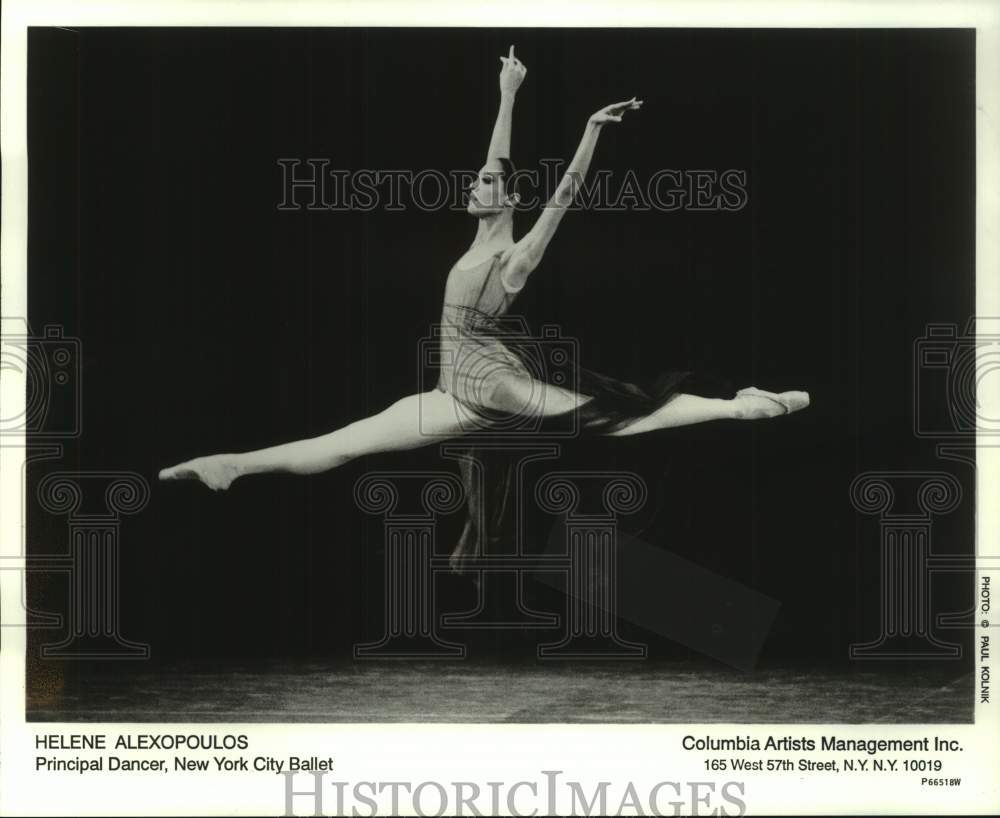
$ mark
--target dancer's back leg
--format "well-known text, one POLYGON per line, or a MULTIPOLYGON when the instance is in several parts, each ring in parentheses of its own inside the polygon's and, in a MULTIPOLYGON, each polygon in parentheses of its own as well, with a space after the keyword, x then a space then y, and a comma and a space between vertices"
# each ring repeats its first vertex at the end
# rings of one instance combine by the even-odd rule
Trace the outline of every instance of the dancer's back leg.
POLYGON ((381 412, 320 436, 244 453, 230 453, 197 458, 163 470, 159 474, 161 480, 198 479, 214 490, 227 489, 236 478, 244 475, 267 472, 285 472, 304 475, 327 471, 365 454, 414 449, 463 434, 462 418, 453 396, 436 390, 404 397, 381 412))

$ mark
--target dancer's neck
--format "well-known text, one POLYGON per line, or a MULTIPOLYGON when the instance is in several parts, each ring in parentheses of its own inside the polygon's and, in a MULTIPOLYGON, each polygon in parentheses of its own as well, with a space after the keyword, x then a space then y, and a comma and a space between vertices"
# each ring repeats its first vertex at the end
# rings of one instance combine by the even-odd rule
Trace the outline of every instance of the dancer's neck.
POLYGON ((513 221, 509 211, 504 212, 493 215, 481 217, 478 223, 476 236, 471 246, 475 247, 484 244, 494 244, 501 245, 513 243, 513 221))

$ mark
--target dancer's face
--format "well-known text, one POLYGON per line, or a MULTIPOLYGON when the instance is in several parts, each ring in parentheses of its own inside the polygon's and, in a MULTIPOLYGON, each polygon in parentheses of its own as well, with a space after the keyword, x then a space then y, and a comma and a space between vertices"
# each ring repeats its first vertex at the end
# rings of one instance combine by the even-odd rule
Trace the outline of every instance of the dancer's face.
POLYGON ((467 213, 479 217, 501 212, 513 204, 506 194, 504 180, 502 176, 504 168, 498 160, 489 160, 479 171, 477 177, 470 186, 467 213))

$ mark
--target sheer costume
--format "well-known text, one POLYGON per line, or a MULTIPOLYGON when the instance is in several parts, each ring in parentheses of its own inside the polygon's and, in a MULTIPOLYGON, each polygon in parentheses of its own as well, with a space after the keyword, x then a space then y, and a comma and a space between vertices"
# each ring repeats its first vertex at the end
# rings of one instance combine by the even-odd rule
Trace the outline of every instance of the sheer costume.
POLYGON ((471 268, 453 267, 446 283, 440 330, 440 372, 437 389, 452 395, 462 412, 462 427, 472 434, 459 459, 461 478, 467 493, 469 517, 449 560, 453 571, 460 574, 475 568, 478 558, 489 553, 500 537, 504 514, 509 510, 516 454, 499 447, 476 446, 494 430, 523 429, 525 435, 559 434, 564 437, 575 428, 581 436, 607 434, 655 411, 680 392, 711 397, 732 397, 736 389, 728 380, 712 374, 689 371, 664 371, 646 388, 574 365, 575 392, 583 402, 572 408, 555 411, 544 395, 547 385, 560 386, 540 362, 538 339, 530 337, 524 319, 506 314, 521 288, 511 287, 501 276, 500 251, 471 268), (476 462, 483 468, 482 485, 477 478, 476 462))

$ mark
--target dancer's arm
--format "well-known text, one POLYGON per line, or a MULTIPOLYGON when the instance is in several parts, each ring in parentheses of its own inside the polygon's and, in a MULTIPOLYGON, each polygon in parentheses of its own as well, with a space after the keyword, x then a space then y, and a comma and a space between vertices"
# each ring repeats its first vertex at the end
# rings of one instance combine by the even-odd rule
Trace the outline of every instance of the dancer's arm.
POLYGON ((505 279, 512 288, 519 288, 527 277, 538 265, 565 212, 572 203, 590 166, 593 154, 602 128, 607 122, 621 122, 624 111, 638 109, 643 101, 634 99, 616 103, 603 108, 590 117, 579 145, 571 162, 549 202, 530 231, 512 249, 505 271, 505 279))
POLYGON ((517 91, 528 70, 514 55, 514 46, 511 44, 509 56, 500 58, 503 65, 499 79, 501 96, 499 111, 494 127, 486 159, 510 158, 510 148, 513 107, 517 91))

